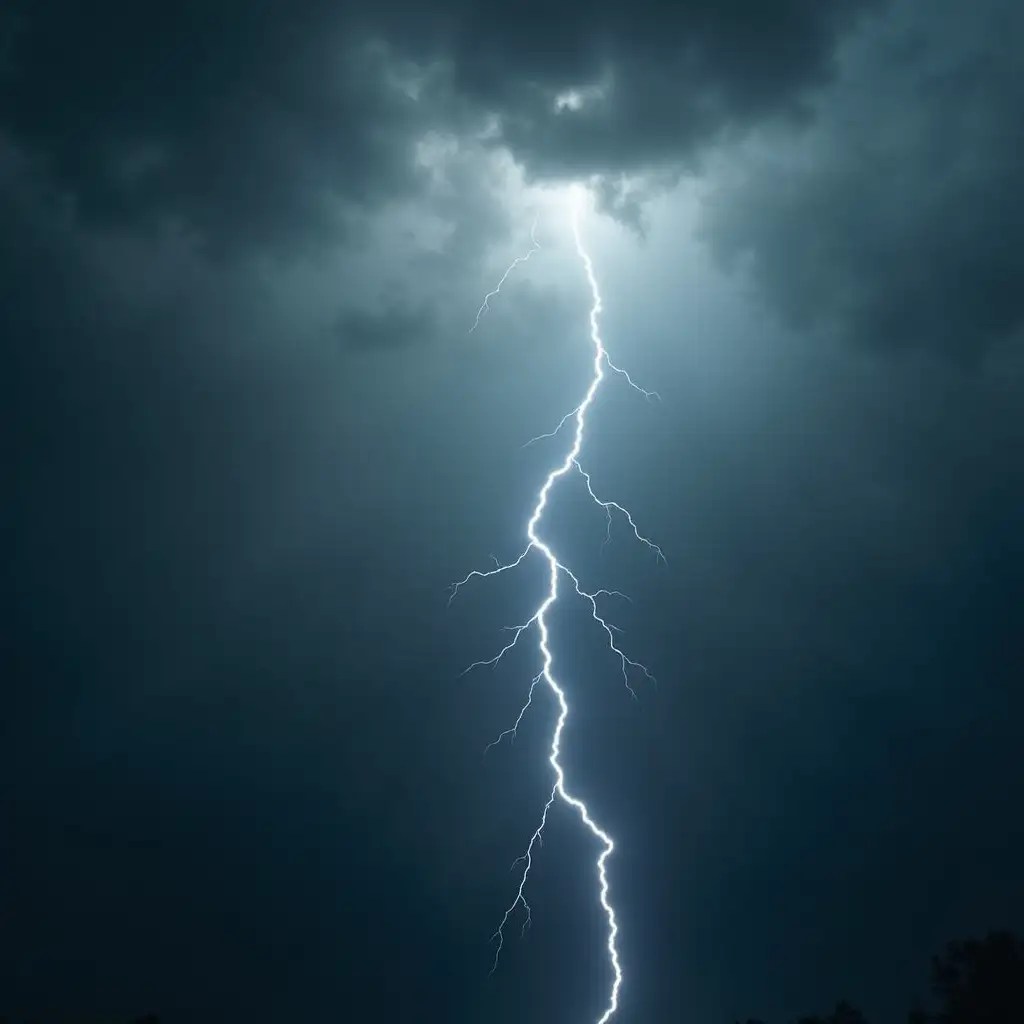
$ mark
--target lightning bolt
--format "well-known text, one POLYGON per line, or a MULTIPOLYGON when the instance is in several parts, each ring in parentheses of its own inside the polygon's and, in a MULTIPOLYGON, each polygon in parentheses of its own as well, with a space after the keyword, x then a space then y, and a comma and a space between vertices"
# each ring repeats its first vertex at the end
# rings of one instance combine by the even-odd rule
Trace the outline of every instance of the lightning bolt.
POLYGON ((536 239, 535 233, 538 219, 535 215, 530 234, 532 247, 525 255, 516 257, 506 270, 496 287, 486 295, 476 315, 474 323, 467 333, 472 334, 476 329, 485 313, 489 311, 489 301, 498 295, 502 286, 515 268, 521 264, 526 263, 532 254, 541 248, 536 239))
MULTIPOLYGON (((552 806, 557 799, 569 807, 602 847, 595 861, 599 899, 607 924, 606 951, 613 978, 608 1001, 596 1024, 606 1024, 618 1009, 623 976, 618 945, 619 923, 611 900, 607 864, 616 847, 612 838, 596 821, 585 803, 569 791, 561 758, 563 734, 570 711, 566 693, 553 672, 554 663, 547 614, 559 598, 559 581, 564 577, 577 595, 589 604, 593 620, 603 629, 609 649, 619 661, 625 686, 635 699, 630 673, 638 672, 653 683, 649 670, 623 653, 616 642, 616 627, 599 612, 599 599, 626 596, 615 590, 584 590, 577 575, 561 561, 539 530, 555 485, 571 474, 579 474, 591 499, 607 515, 609 536, 613 514, 623 515, 636 538, 664 562, 662 549, 640 533, 630 513, 620 504, 599 498, 592 487, 591 479, 580 463, 588 415, 608 370, 623 377, 629 385, 649 399, 657 394, 645 391, 609 359, 600 333, 599 320, 603 305, 592 261, 584 246, 579 229, 579 214, 584 192, 577 186, 572 187, 572 230, 577 254, 583 265, 592 297, 589 322, 593 354, 593 373, 584 397, 546 438, 555 436, 568 421, 575 419, 574 440, 560 463, 549 472, 540 488, 526 528, 527 545, 515 560, 502 565, 496 558, 494 569, 473 571, 452 586, 449 604, 470 580, 491 578, 519 567, 531 553, 539 553, 548 567, 548 592, 526 623, 507 628, 513 636, 492 659, 472 663, 465 671, 497 664, 529 630, 536 626, 542 668, 532 681, 525 701, 512 727, 501 733, 486 749, 490 749, 507 737, 513 741, 541 683, 548 688, 559 708, 547 758, 555 779, 538 823, 522 855, 511 866, 521 868, 516 894, 491 938, 497 945, 491 972, 495 971, 504 943, 506 925, 521 906, 525 913, 523 933, 531 922, 531 909, 524 893, 552 806)), ((502 278, 502 284, 517 264, 528 259, 529 253, 512 264, 502 278)), ((473 328, 488 305, 486 298, 473 328)))

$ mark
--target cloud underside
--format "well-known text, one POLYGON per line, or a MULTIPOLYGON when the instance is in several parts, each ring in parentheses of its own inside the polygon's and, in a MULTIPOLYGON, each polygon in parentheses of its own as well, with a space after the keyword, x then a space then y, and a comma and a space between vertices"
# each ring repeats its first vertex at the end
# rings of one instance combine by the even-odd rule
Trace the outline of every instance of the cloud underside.
POLYGON ((530 180, 601 176, 604 196, 614 206, 617 180, 630 175, 664 181, 685 168, 707 168, 708 152, 727 153, 706 221, 707 237, 725 263, 743 255, 772 306, 798 326, 837 322, 851 338, 878 346, 925 345, 959 356, 975 354, 1019 327, 1024 307, 1015 283, 1024 216, 1015 191, 1022 142, 1014 113, 1022 105, 1012 46, 1021 25, 1011 0, 987 0, 968 9, 945 0, 922 15, 919 6, 875 0, 784 0, 694 0, 688 3, 428 4, 387 0, 359 5, 303 0, 287 6, 190 0, 154 8, 106 0, 92 5, 26 0, 2 26, 0 127, 73 202, 83 223, 143 227, 172 222, 220 253, 308 251, 342 235, 370 210, 425 194, 431 174, 418 158, 423 137, 437 132, 508 150, 530 180))
POLYGON ((683 161, 718 131, 782 111, 796 111, 804 89, 827 78, 834 40, 869 1, 761 3, 757 0, 701 0, 685 4, 535 3, 499 5, 451 2, 342 4, 303 0, 285 7, 228 0, 187 0, 154 8, 109 0, 88 6, 45 0, 25 4, 5 77, 4 126, 45 161, 50 172, 77 196, 83 211, 104 218, 178 217, 222 245, 279 245, 316 234, 350 208, 416 192, 415 142, 430 129, 480 134, 509 148, 530 173, 552 176, 609 175, 683 161), (573 110, 557 101, 569 94, 590 97, 573 110))

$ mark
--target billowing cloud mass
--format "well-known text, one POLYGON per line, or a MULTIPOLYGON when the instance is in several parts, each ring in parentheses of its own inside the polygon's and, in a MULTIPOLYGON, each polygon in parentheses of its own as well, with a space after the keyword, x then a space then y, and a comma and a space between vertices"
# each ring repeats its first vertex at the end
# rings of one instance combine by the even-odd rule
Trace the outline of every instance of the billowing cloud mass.
POLYGON ((214 248, 273 245, 319 235, 348 207, 384 195, 397 195, 413 186, 415 107, 409 98, 384 85, 379 53, 348 44, 323 5, 299 2, 285 16, 269 5, 194 2, 151 7, 113 1, 89 6, 53 2, 27 5, 16 47, 1 122, 75 198, 84 216, 103 222, 180 221, 214 248))
POLYGON ((530 173, 552 175, 619 175, 687 161, 699 146, 732 125, 747 125, 763 116, 799 110, 803 90, 827 78, 836 37, 871 0, 794 0, 766 5, 755 0, 623 3, 509 4, 331 3, 303 0, 287 7, 243 2, 188 0, 155 8, 111 0, 89 5, 46 0, 23 4, 0 117, 3 128, 42 160, 59 182, 74 194, 83 212, 106 220, 179 218, 216 247, 292 243, 335 227, 353 207, 414 192, 423 181, 414 159, 415 142, 428 130, 458 130, 507 146, 530 173))
MULTIPOLYGON (((603 206, 639 227, 646 199, 684 172, 699 169, 714 190, 704 233, 724 264, 746 263, 771 305, 796 326, 826 327, 878 349, 921 346, 968 361, 1020 327, 1024 306, 1017 284, 1024 212, 1018 188, 1024 144, 1018 113, 1024 100, 1014 45, 1024 18, 1012 0, 920 5, 869 0, 759 2, 755 0, 482 5, 465 1, 342 4, 305 0, 287 6, 195 0, 152 8, 110 0, 88 5, 42 0, 7 8, 0 29, 0 131, 69 197, 83 223, 140 227, 173 224, 215 253, 304 253, 357 232, 361 219, 390 203, 427 200, 433 173, 422 157, 424 140, 455 137, 464 148, 508 152, 529 181, 594 176, 603 206)), ((478 247, 488 217, 474 215, 478 247)))
POLYGON ((720 256, 727 262, 745 258, 770 301, 797 327, 823 326, 875 349, 927 348, 958 360, 971 361, 1024 326, 1021 244, 1024 240, 1024 205, 1020 185, 1024 171, 1024 79, 1019 72, 1019 40, 1024 30, 1024 8, 1004 0, 968 5, 949 2, 899 5, 841 48, 841 74, 814 100, 814 127, 801 134, 775 128, 762 131, 722 174, 704 226, 720 256))

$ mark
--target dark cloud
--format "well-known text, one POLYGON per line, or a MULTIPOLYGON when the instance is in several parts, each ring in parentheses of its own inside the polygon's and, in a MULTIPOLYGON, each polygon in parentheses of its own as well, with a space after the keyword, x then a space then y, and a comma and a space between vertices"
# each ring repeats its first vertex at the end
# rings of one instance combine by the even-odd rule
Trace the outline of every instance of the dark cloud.
POLYGON ((348 208, 415 191, 421 183, 413 160, 413 142, 430 127, 486 133, 491 144, 506 145, 531 173, 552 175, 619 174, 679 163, 724 128, 797 107, 803 89, 826 78, 836 37, 871 0, 846 0, 828 5, 802 0, 768 5, 742 0, 673 4, 598 3, 478 5, 474 3, 339 5, 307 0, 281 8, 266 4, 190 0, 153 9, 113 0, 87 6, 46 0, 22 5, 25 29, 18 37, 0 114, 2 126, 41 158, 86 213, 109 221, 179 218, 216 247, 281 244, 335 230, 348 208), (575 109, 555 109, 558 98, 597 87, 603 98, 575 109))
POLYGON ((388 350, 423 344, 425 338, 432 336, 435 328, 434 315, 430 306, 412 306, 399 301, 387 308, 375 311, 355 310, 346 310, 340 316, 337 328, 338 335, 346 348, 357 350, 388 350))
POLYGON ((1018 4, 991 0, 969 7, 950 3, 901 6, 845 50, 841 79, 817 99, 817 129, 801 138, 773 131, 756 154, 743 157, 710 203, 707 231, 726 262, 745 256, 760 286, 785 317, 798 326, 824 325, 863 344, 882 349, 920 346, 959 359, 973 359, 1024 324, 1024 291, 1018 286, 1024 266, 1024 203, 1019 185, 1024 167, 1024 96, 1016 43, 1024 29, 1024 14, 1018 4))
POLYGON ((0 318, 4 362, 0 390, 3 424, 0 458, 4 532, 11 540, 0 607, 8 629, 19 639, 6 675, 13 680, 10 729, 21 734, 31 709, 120 687, 146 687, 182 672, 198 645, 182 643, 179 627, 163 628, 177 614, 187 622, 227 597, 232 569, 213 574, 203 552, 219 551, 222 570, 241 556, 274 501, 271 479, 299 461, 302 403, 278 390, 308 371, 309 353, 266 342, 267 306, 251 286, 242 305, 233 273, 215 272, 176 236, 141 243, 128 234, 82 232, 72 209, 31 177, 31 166, 4 148, 0 186, 0 274, 9 293, 0 318), (60 635, 73 671, 34 624, 48 617, 60 635), (105 679, 90 676, 91 667, 105 659, 112 665, 105 679), (132 606, 111 612, 128 588, 132 606), (131 633, 138 644, 120 642, 131 633), (147 565, 140 576, 130 566, 147 565))
POLYGON ((803 89, 828 77, 835 38, 863 9, 877 5, 852 0, 826 5, 795 1, 766 5, 737 0, 721 2, 627 4, 606 0, 552 5, 539 3, 486 6, 453 4, 431 9, 430 50, 420 46, 419 56, 441 58, 449 64, 455 93, 498 115, 497 137, 535 172, 574 176, 650 169, 651 165, 677 163, 722 129, 782 110, 796 111, 803 89))
POLYGON ((337 30, 327 5, 307 1, 283 10, 267 4, 185 2, 150 8, 110 0, 90 7, 45 0, 27 7, 0 115, 7 130, 43 160, 57 182, 73 193, 84 215, 107 222, 176 219, 198 229, 212 246, 266 245, 286 237, 291 241, 334 228, 348 205, 409 190, 416 179, 410 151, 416 106, 399 88, 386 85, 380 52, 352 45, 337 30))

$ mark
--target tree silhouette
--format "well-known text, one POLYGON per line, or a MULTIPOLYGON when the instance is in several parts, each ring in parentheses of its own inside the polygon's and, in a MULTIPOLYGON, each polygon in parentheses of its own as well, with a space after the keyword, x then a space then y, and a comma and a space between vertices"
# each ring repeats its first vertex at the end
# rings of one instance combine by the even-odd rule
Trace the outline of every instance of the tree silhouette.
POLYGON ((831 1014, 825 1017, 811 1016, 800 1018, 797 1024, 867 1024, 863 1013, 849 1002, 842 1000, 837 1003, 831 1014))
POLYGON ((908 1024, 1021 1024, 1024 1020, 1024 941, 1008 931, 992 931, 983 939, 948 943, 945 952, 932 958, 932 991, 939 1008, 934 1013, 918 1008, 908 1015, 908 1024))
MULTIPOLYGON (((972 939, 949 943, 942 953, 932 958, 931 984, 935 1009, 916 1008, 907 1015, 907 1024, 1024 1024, 1024 940, 1008 931, 992 931, 982 940, 972 939)), ((863 1013, 851 1003, 840 1000, 829 1015, 804 1016, 796 1024, 867 1024, 863 1013)), ((745 1024, 764 1024, 758 1019, 748 1019, 745 1024)))
MULTIPOLYGON (((812 1015, 799 1018, 797 1024, 866 1024, 866 1020, 862 1012, 852 1004, 845 1000, 837 1002, 832 1012, 826 1016, 812 1015)), ((745 1024, 765 1024, 760 1019, 748 1018, 745 1024)), ((917 1024, 927 1024, 923 1020, 917 1024)))

